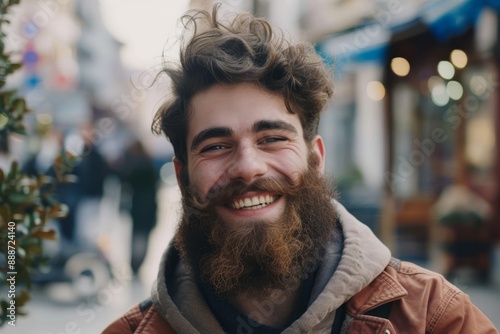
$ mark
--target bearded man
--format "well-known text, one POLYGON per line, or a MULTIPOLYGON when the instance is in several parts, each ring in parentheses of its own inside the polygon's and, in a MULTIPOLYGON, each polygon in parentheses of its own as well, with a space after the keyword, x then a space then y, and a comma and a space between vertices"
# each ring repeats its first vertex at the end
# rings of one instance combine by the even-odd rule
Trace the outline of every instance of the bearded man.
POLYGON ((472 304, 467 296, 439 275, 412 264, 392 259, 389 251, 366 226, 356 220, 336 200, 332 185, 323 178, 325 147, 318 133, 319 116, 333 93, 332 77, 311 46, 303 43, 292 44, 276 33, 266 21, 242 13, 227 25, 219 21, 216 6, 211 14, 201 11, 184 16, 184 21, 191 34, 181 49, 180 66, 163 69, 172 81, 173 97, 157 111, 153 128, 167 136, 175 150, 174 166, 182 195, 183 214, 173 242, 164 255, 151 299, 135 307, 107 328, 104 333, 429 333, 497 333, 490 321, 472 304))

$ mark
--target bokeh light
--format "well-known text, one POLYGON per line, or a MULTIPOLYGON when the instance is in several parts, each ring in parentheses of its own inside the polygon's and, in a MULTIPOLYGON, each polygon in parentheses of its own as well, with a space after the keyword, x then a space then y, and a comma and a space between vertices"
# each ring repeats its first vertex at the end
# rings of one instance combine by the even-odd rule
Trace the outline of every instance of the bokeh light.
POLYGON ((478 96, 482 96, 488 92, 488 82, 485 78, 480 75, 476 75, 471 76, 470 83, 470 89, 474 94, 478 96))
POLYGON ((443 80, 439 81, 435 79, 434 79, 432 83, 429 83, 429 87, 431 92, 431 98, 434 104, 438 106, 444 106, 449 102, 450 98, 447 92, 446 86, 443 80))
POLYGON ((438 64, 437 69, 440 76, 445 79, 452 79, 455 74, 455 69, 453 65, 448 61, 440 61, 438 64))
POLYGON ((451 52, 450 57, 451 62, 452 62, 455 67, 460 69, 464 68, 467 64, 468 60, 468 58, 465 52, 461 50, 457 49, 456 49, 451 52))
POLYGON ((367 84, 367 94, 370 99, 374 101, 379 101, 383 99, 385 95, 385 88, 383 84, 381 82, 377 81, 372 81, 367 84))
POLYGON ((40 114, 36 116, 38 123, 42 124, 43 125, 48 125, 52 124, 52 116, 49 114, 40 114))
POLYGON ((455 100, 459 100, 463 95, 464 90, 463 89, 462 85, 459 82, 455 81, 451 81, 447 83, 446 89, 447 93, 451 99, 455 100))
POLYGON ((437 76, 432 76, 428 79, 427 84, 429 92, 432 92, 433 88, 440 85, 442 86, 445 84, 443 79, 441 77, 437 76))
POLYGON ((401 77, 407 76, 409 74, 410 70, 410 64, 405 58, 401 57, 396 57, 391 60, 391 64, 390 65, 393 72, 397 75, 401 77))

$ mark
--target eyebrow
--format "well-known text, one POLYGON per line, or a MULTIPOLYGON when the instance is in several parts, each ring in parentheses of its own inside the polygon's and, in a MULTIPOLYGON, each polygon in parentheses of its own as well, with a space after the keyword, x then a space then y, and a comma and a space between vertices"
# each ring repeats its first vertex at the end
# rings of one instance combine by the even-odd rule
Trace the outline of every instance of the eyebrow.
MULTIPOLYGON (((211 138, 222 137, 230 137, 233 135, 233 131, 227 127, 214 127, 212 128, 204 129, 196 135, 193 139, 191 146, 191 150, 196 150, 199 145, 204 141, 211 138)), ((276 130, 274 129, 282 130, 290 132, 294 134, 298 134, 297 130, 294 126, 289 123, 282 121, 278 121, 262 120, 254 123, 252 127, 252 132, 256 133, 268 130, 276 130)))
POLYGON ((229 137, 233 135, 233 131, 230 128, 226 127, 212 127, 214 128, 210 128, 203 130, 196 135, 193 139, 191 146, 191 150, 195 150, 202 142, 208 139, 218 137, 229 137))
POLYGON ((289 123, 283 121, 279 121, 261 120, 262 121, 258 121, 253 125, 252 130, 255 133, 268 130, 284 130, 288 132, 290 132, 294 134, 298 134, 297 130, 294 126, 289 123))

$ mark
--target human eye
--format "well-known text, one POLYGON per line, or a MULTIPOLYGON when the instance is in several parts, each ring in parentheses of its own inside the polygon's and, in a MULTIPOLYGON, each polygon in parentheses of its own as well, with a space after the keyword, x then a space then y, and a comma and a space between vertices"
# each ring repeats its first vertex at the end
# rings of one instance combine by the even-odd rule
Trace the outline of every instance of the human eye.
POLYGON ((225 145, 219 144, 212 144, 204 147, 200 150, 200 153, 207 153, 219 151, 223 150, 227 147, 225 145))
POLYGON ((260 140, 261 145, 262 144, 270 144, 284 142, 288 141, 288 138, 281 136, 268 136, 260 140))

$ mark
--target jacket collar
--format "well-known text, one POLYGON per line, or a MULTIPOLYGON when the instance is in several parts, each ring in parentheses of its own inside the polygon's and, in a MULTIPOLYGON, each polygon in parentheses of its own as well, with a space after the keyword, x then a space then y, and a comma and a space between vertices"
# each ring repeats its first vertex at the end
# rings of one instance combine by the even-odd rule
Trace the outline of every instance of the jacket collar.
MULTIPOLYGON (((363 314, 377 307, 392 301, 400 299, 409 294, 408 291, 397 281, 395 277, 386 270, 379 275, 368 285, 350 299, 347 305, 348 314, 357 315, 363 314)), ((395 260, 393 260, 390 265, 394 264, 395 260)))

